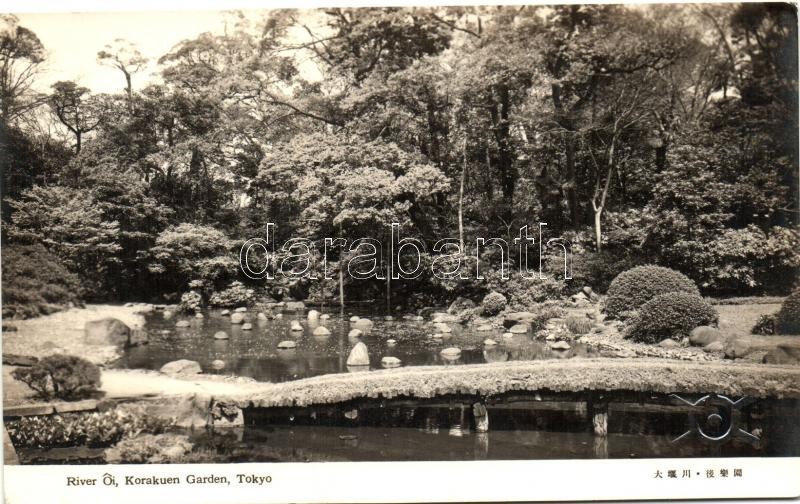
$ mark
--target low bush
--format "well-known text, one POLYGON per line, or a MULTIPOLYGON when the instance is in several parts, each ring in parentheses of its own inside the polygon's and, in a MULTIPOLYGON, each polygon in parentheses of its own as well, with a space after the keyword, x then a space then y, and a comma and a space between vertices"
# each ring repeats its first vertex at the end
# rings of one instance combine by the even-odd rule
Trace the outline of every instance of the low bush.
POLYGON ((45 357, 30 367, 20 367, 11 372, 15 379, 23 382, 45 399, 55 398, 64 399, 75 399, 95 392, 100 385, 100 370, 96 365, 80 357, 56 354, 45 357))
POLYGON ((775 328, 777 333, 782 334, 800 334, 800 290, 797 290, 788 296, 784 301, 775 317, 775 328))
POLYGON ((203 301, 202 295, 198 292, 193 290, 182 294, 178 309, 181 313, 194 313, 202 309, 203 301))
POLYGON ((658 295, 674 292, 682 292, 699 296, 699 291, 694 282, 680 272, 660 266, 647 265, 633 268, 618 275, 612 282, 608 289, 605 307, 606 314, 611 318, 624 318, 627 312, 632 312, 638 310, 646 303, 658 295))
POLYGON ((600 251, 602 252, 585 252, 581 254, 574 254, 572 257, 571 280, 569 280, 570 285, 576 288, 589 285, 595 292, 602 293, 607 291, 612 281, 621 273, 642 264, 640 259, 627 256, 618 252, 600 251))
POLYGON ((493 316, 501 312, 506 308, 507 300, 503 294, 496 292, 491 292, 483 298, 482 304, 484 315, 493 316))
POLYGON ((715 325, 718 319, 718 314, 714 308, 698 295, 685 292, 671 292, 657 295, 643 305, 633 320, 627 336, 638 342, 649 343, 657 343, 667 338, 680 339, 688 335, 696 327, 704 325, 715 325))
POLYGON ((227 308, 251 305, 255 299, 255 293, 254 289, 247 287, 239 281, 234 281, 226 289, 213 293, 209 299, 209 304, 214 307, 218 307, 227 308))
POLYGON ((2 252, 2 295, 3 303, 2 314, 4 318, 29 318, 50 313, 67 308, 72 305, 82 305, 82 284, 78 276, 68 271, 61 261, 54 255, 47 251, 42 245, 4 245, 2 252))
POLYGON ((775 314, 764 314, 760 316, 751 330, 751 334, 767 335, 771 335, 775 334, 775 320, 776 318, 775 314))
POLYGON ((566 291, 566 284, 564 280, 551 276, 526 278, 517 271, 510 271, 508 279, 502 279, 500 271, 496 270, 485 273, 486 285, 489 290, 503 294, 507 300, 508 307, 514 310, 525 310, 539 303, 550 300, 557 300, 563 297, 566 291))

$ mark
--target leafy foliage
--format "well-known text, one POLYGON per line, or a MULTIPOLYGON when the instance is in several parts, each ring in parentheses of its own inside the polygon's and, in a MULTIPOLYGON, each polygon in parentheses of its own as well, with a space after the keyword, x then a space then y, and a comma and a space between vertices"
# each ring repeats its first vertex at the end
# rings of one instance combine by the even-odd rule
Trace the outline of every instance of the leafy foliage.
POLYGON ((255 300, 255 290, 247 287, 239 281, 234 281, 226 288, 212 294, 209 300, 209 305, 217 307, 231 307, 250 306, 255 300))
POLYGON ((114 446, 105 451, 106 460, 110 463, 164 463, 173 462, 192 450, 192 444, 186 435, 163 433, 161 434, 141 434, 137 436, 122 439, 114 446))
POLYGON ((643 305, 632 322, 629 328, 628 336, 637 342, 650 343, 657 343, 667 338, 680 339, 687 336, 692 329, 699 326, 716 324, 718 315, 715 309, 695 293, 674 291, 655 296, 643 305))
POLYGON ((57 415, 23 417, 17 420, 12 420, 5 423, 10 437, 15 447, 36 448, 46 448, 75 446, 104 447, 112 445, 125 438, 145 432, 158 434, 162 432, 170 426, 170 422, 147 414, 142 407, 133 406, 108 410, 104 412, 80 413, 69 413, 57 415))
POLYGON ((483 312, 487 315, 492 316, 497 314, 504 310, 507 304, 507 299, 503 294, 496 292, 491 292, 483 298, 482 303, 483 312))
POLYGON ((627 313, 638 310, 646 303, 658 295, 673 292, 683 292, 699 296, 699 291, 696 285, 688 278, 679 272, 659 266, 647 265, 636 267, 622 273, 614 279, 608 289, 605 310, 609 317, 618 318, 625 317, 627 313))
POLYGON ((100 371, 96 365, 82 358, 74 356, 56 354, 42 358, 30 367, 20 367, 13 370, 11 375, 16 379, 23 382, 45 399, 53 398, 66 399, 80 398, 97 390, 100 385, 100 371))
POLYGON ((3 317, 28 318, 50 313, 75 305, 82 305, 82 284, 78 276, 68 271, 57 257, 51 254, 41 245, 15 245, 3 246, 2 257, 2 279, 3 317))

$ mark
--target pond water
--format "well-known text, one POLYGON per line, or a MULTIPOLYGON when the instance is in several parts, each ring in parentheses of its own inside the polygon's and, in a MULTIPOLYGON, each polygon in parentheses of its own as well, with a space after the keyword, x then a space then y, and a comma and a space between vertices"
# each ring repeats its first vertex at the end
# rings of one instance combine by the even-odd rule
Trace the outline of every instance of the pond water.
POLYGON ((371 369, 380 369, 382 357, 398 357, 404 366, 473 364, 477 363, 589 356, 594 353, 590 347, 576 343, 567 351, 552 351, 545 341, 537 340, 530 334, 516 334, 510 338, 502 337, 503 330, 478 331, 473 327, 463 327, 457 323, 448 323, 452 330, 438 339, 432 336, 437 332, 429 320, 419 321, 398 317, 392 320, 370 313, 367 308, 348 312, 327 311, 331 318, 315 322, 307 320, 304 313, 283 312, 282 317, 266 320, 258 319, 254 310, 245 315, 252 324, 252 330, 243 330, 242 325, 232 324, 229 316, 222 316, 220 310, 205 311, 203 318, 177 316, 167 319, 158 311, 146 314, 146 329, 150 344, 128 348, 118 365, 129 368, 158 369, 166 363, 178 359, 199 361, 204 373, 244 376, 267 382, 279 382, 332 373, 349 372, 346 362, 351 349, 360 340, 366 344, 370 357, 371 369), (349 321, 352 315, 369 318, 375 325, 356 341, 347 337, 354 325, 349 321), (442 357, 439 352, 446 347, 457 347, 462 351, 459 359, 451 360, 442 357), (315 336, 312 331, 319 325, 324 325, 331 333, 326 336, 315 336), (278 343, 286 340, 295 341, 296 349, 278 349, 278 343), (291 331, 291 320, 299 320, 303 327, 302 331, 291 331), (214 360, 224 360, 225 368, 217 371, 211 365, 214 360), (214 333, 224 330, 230 337, 226 340, 214 339, 214 333), (189 320, 189 328, 176 328, 177 320, 189 320), (483 343, 488 337, 499 343, 493 347, 485 347, 483 343), (397 342, 393 347, 388 344, 390 338, 397 342))

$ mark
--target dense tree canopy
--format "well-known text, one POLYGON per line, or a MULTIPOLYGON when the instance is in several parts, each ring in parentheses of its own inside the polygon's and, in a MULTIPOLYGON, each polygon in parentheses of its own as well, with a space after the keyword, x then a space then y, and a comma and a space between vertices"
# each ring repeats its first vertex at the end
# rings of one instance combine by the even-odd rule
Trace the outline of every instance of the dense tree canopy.
MULTIPOLYGON (((472 254, 477 236, 498 236, 511 243, 521 226, 547 223, 545 239, 560 236, 570 239, 575 257, 574 289, 585 281, 604 286, 624 264, 656 263, 681 270, 710 294, 789 290, 800 264, 798 226, 797 17, 789 4, 607 6, 603 5, 287 10, 233 16, 224 33, 203 33, 182 42, 156 60, 162 79, 148 83, 140 73, 149 60, 129 41, 114 39, 95 54, 98 63, 119 70, 119 94, 97 94, 77 82, 57 81, 47 93, 35 93, 33 85, 46 52, 36 35, 13 17, 4 16, 0 42, 0 158, 3 164, 3 242, 41 245, 93 286, 86 291, 129 298, 179 294, 199 279, 212 291, 237 280, 270 290, 269 281, 248 279, 237 270, 237 246, 251 237, 265 237, 267 223, 274 222, 277 241, 303 236, 320 249, 326 237, 387 239, 391 223, 400 223, 403 234, 429 244, 426 261, 435 260, 430 245, 442 237, 460 240, 463 254, 472 254)), ((403 299, 442 289, 440 281, 426 277, 385 286, 403 299)), ((374 296, 380 284, 364 289, 350 279, 341 287, 348 297, 374 296)), ((338 295, 337 289, 306 287, 299 295, 338 295)), ((506 262, 516 266, 523 260, 512 246, 506 262)), ((488 287, 469 282, 477 297, 488 287)), ((542 261, 555 265, 550 250, 542 261)))

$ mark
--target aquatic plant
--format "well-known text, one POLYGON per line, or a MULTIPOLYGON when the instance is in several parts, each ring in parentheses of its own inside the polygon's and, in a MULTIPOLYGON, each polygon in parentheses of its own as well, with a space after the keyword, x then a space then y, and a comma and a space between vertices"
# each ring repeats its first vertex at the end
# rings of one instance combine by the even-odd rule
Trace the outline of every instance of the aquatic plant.
POLYGON ((607 298, 605 306, 605 313, 612 318, 624 318, 626 314, 639 309, 646 303, 658 295, 673 292, 684 292, 699 296, 699 290, 692 280, 681 273, 672 269, 653 265, 647 265, 633 268, 622 273, 613 280, 607 292, 607 298))
POLYGON ((137 435, 144 432, 157 434, 163 432, 171 425, 170 421, 144 414, 144 408, 130 407, 123 409, 119 408, 102 412, 93 412, 69 413, 57 415, 31 416, 9 421, 5 423, 9 435, 15 447, 36 448, 47 448, 86 445, 92 447, 107 447, 126 437, 137 435))
POLYGON ((699 326, 716 324, 718 317, 717 311, 700 296, 685 292, 671 292, 656 296, 642 306, 638 313, 634 318, 628 332, 628 336, 637 342, 652 343, 657 343, 667 338, 679 339, 688 335, 691 330, 699 326))

